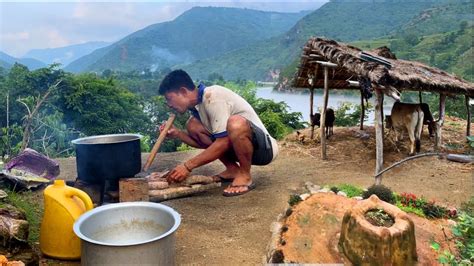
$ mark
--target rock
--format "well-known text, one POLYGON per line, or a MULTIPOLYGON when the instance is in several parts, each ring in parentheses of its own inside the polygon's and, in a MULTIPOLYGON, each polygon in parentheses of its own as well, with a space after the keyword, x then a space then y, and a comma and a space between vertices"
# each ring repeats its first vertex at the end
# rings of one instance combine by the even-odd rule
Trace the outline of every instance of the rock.
POLYGON ((457 224, 457 222, 451 219, 448 219, 447 221, 449 226, 456 226, 457 224))
POLYGON ((303 193, 305 194, 301 194, 300 197, 303 201, 307 199, 307 198, 311 196, 311 194, 307 193, 303 193))
POLYGON ((323 188, 319 190, 318 189, 318 193, 324 193, 333 192, 328 188, 323 188))
POLYGON ((305 186, 308 191, 312 194, 314 194, 318 192, 321 188, 320 186, 316 185, 315 185, 312 183, 308 181, 309 182, 305 182, 305 186))
POLYGON ((279 234, 281 230, 282 226, 282 224, 278 222, 273 222, 270 227, 270 231, 275 234, 279 234))
POLYGON ((363 197, 359 196, 355 196, 357 197, 353 197, 353 199, 358 200, 363 200, 363 197))
POLYGON ((340 190, 337 194, 337 195, 347 197, 347 194, 345 192, 341 191, 340 190))
POLYGON ((4 190, 0 190, 0 200, 5 198, 9 196, 8 195, 4 190))

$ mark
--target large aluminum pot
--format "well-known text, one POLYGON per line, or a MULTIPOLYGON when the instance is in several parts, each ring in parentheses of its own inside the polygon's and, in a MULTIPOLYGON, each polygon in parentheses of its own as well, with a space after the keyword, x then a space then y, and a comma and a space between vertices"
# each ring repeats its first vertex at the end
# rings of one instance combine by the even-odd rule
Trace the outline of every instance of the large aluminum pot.
POLYGON ((83 214, 75 223, 73 227, 74 232, 81 240, 81 265, 175 265, 175 232, 180 224, 180 215, 171 208, 162 204, 147 202, 126 202, 101 206, 83 214))
POLYGON ((76 147, 76 161, 78 178, 90 183, 103 184, 106 179, 115 179, 127 177, 132 177, 141 171, 141 158, 140 141, 141 135, 135 134, 114 134, 110 135, 101 135, 82 138, 71 141, 76 147))

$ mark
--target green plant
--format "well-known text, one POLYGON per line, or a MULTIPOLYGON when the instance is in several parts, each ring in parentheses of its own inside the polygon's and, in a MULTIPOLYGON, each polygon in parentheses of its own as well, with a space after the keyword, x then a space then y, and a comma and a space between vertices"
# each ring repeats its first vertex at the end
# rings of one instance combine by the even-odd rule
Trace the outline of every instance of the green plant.
POLYGON ((290 206, 294 206, 295 205, 301 201, 302 201, 301 197, 300 196, 296 194, 292 194, 292 196, 291 194, 288 202, 290 206))
POLYGON ((466 137, 469 144, 470 149, 473 150, 474 150, 474 136, 468 136, 466 137))
MULTIPOLYGON (((335 119, 334 124, 338 126, 355 126, 359 124, 360 122, 360 117, 362 110, 360 106, 355 104, 345 102, 338 106, 338 107, 335 111, 335 119)), ((365 113, 364 120, 368 119, 369 107, 367 107, 367 109, 365 113)))
POLYGON ((365 218, 372 224, 376 226, 380 226, 389 227, 393 225, 395 221, 394 220, 392 216, 391 216, 382 209, 371 209, 365 213, 365 218))
POLYGON ((397 202, 396 205, 399 208, 404 211, 408 213, 413 213, 421 217, 425 217, 424 211, 416 207, 409 206, 405 206, 403 205, 399 202, 397 202))
POLYGON ((458 217, 456 225, 452 229, 453 234, 455 238, 456 246, 459 252, 459 256, 457 257, 447 250, 441 250, 439 243, 435 242, 430 243, 431 248, 438 252, 438 261, 443 264, 452 265, 472 265, 474 262, 474 217, 471 216, 464 212, 462 212, 458 217))
POLYGON ((193 149, 194 148, 184 143, 181 144, 181 145, 177 147, 177 151, 188 151, 193 149))
POLYGON ((360 188, 349 184, 342 184, 337 186, 339 190, 345 192, 347 196, 347 197, 352 198, 352 197, 361 196, 363 192, 363 189, 360 188))
POLYGON ((454 235, 457 239, 456 244, 460 253, 461 260, 466 260, 474 262, 474 217, 464 212, 459 215, 458 220, 456 226, 454 226, 452 231, 454 235))
POLYGON ((371 195, 376 194, 379 199, 389 203, 394 203, 395 199, 391 190, 391 189, 383 185, 371 185, 363 194, 363 198, 366 199, 370 197, 371 195))

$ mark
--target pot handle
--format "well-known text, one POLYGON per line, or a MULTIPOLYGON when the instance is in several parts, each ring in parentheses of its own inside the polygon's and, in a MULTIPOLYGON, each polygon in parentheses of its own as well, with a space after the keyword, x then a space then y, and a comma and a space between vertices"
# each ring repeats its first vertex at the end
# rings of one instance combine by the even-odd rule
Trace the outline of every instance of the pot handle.
POLYGON ((71 197, 75 196, 79 198, 84 204, 86 209, 86 211, 93 209, 93 203, 91 199, 88 194, 83 191, 76 188, 70 188, 70 189, 67 194, 68 197, 71 197))

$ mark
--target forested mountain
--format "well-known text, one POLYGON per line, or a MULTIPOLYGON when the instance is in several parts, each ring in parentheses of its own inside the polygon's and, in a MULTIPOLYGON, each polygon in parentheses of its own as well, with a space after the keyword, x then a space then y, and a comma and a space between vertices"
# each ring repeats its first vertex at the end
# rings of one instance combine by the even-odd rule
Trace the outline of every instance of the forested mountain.
POLYGON ((351 44, 362 49, 367 50, 373 49, 382 46, 390 47, 397 57, 401 59, 412 60, 424 63, 444 70, 457 75, 471 81, 474 81, 474 68, 472 62, 474 62, 474 49, 472 41, 474 34, 474 27, 461 23, 456 30, 448 32, 416 37, 417 36, 407 35, 391 38, 385 38, 366 41, 353 42, 351 44))
POLYGON ((472 22, 474 21, 474 0, 453 0, 451 1, 445 1, 444 4, 435 6, 424 10, 414 18, 400 28, 397 32, 399 34, 403 34, 408 32, 412 32, 421 35, 427 35, 456 30, 459 28, 459 24, 463 21, 472 22))
POLYGON ((134 33, 115 43, 110 46, 97 50, 91 54, 68 65, 65 70, 76 72, 87 71, 101 71, 108 69, 125 71, 149 69, 160 69, 178 64, 189 63, 237 49, 282 33, 290 28, 308 12, 292 13, 284 13, 268 12, 245 9, 213 7, 196 7, 187 11, 172 21, 152 25, 134 33))
POLYGON ((31 70, 33 70, 47 66, 46 65, 46 64, 38 60, 31 58, 16 58, 9 55, 5 53, 0 51, 0 66, 4 68, 10 68, 16 62, 26 66, 31 70))
POLYGON ((259 80, 265 79, 269 71, 275 69, 281 69, 295 61, 306 41, 312 36, 324 37, 346 42, 379 38, 383 36, 416 34, 420 38, 422 33, 444 32, 458 28, 463 18, 467 21, 472 15, 472 9, 466 9, 474 1, 353 1, 333 0, 303 18, 289 31, 282 35, 220 56, 199 61, 189 66, 180 65, 198 78, 205 78, 211 73, 218 73, 227 79, 236 79, 241 78, 259 80), (457 11, 461 14, 456 22, 452 20, 457 11), (440 21, 451 22, 447 25, 442 25, 434 27, 440 21), (415 20, 426 26, 416 26, 415 20), (439 12, 446 9, 448 12, 439 12), (427 17, 428 13, 433 15, 427 17))
POLYGON ((56 48, 40 49, 34 49, 27 52, 24 56, 25 57, 33 58, 41 61, 47 64, 60 63, 62 67, 66 66, 73 61, 79 58, 92 52, 97 49, 104 47, 111 43, 105 42, 88 42, 86 43, 56 48))

